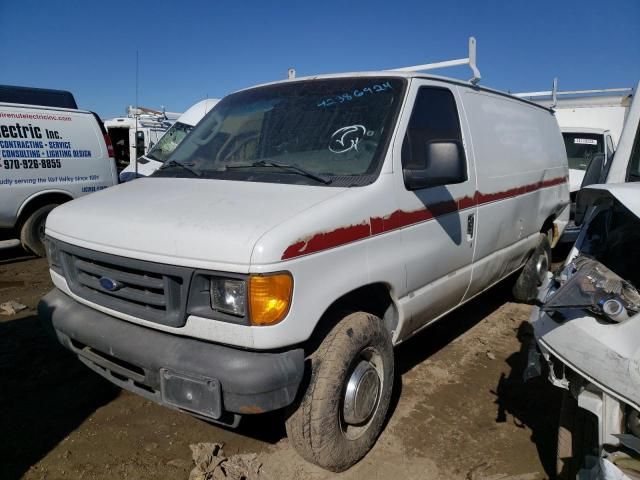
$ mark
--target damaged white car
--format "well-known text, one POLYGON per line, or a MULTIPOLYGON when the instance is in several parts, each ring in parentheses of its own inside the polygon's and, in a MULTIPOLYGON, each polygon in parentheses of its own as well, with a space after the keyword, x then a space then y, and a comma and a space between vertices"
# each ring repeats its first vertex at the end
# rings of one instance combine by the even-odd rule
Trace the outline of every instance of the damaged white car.
POLYGON ((564 265, 554 275, 550 274, 539 290, 538 301, 530 317, 538 347, 531 348, 525 378, 540 374, 542 359, 547 362, 549 379, 554 385, 564 389, 558 432, 557 465, 557 479, 610 480, 640 479, 640 248, 640 113, 640 102, 636 96, 629 112, 617 151, 609 165, 605 165, 604 158, 594 157, 586 172, 582 190, 578 193, 575 220, 582 228, 577 240, 564 265))
MULTIPOLYGON (((564 267, 548 280, 539 297, 541 305, 533 309, 532 321, 539 348, 549 365, 549 377, 553 384, 565 389, 558 436, 558 478, 573 478, 585 463, 587 456, 593 455, 596 469, 613 468, 623 471, 628 468, 640 474, 640 364, 640 294, 635 286, 640 286, 640 192, 640 184, 595 185, 581 192, 581 200, 593 207, 574 249, 564 267)), ((595 478, 626 478, 614 476, 596 476, 595 478)))

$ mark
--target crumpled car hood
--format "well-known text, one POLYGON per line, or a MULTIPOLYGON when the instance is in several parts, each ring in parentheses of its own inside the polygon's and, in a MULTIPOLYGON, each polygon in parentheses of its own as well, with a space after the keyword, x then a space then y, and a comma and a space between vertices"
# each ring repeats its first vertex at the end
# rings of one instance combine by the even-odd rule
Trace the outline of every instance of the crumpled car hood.
POLYGON ((635 315, 622 324, 612 324, 604 323, 595 317, 576 310, 561 323, 551 318, 550 313, 542 311, 539 307, 534 307, 531 318, 536 339, 541 348, 551 353, 558 359, 590 381, 611 394, 640 409, 640 315, 635 315))
MULTIPOLYGON (((596 308, 585 305, 577 305, 573 308, 562 308, 562 303, 571 301, 579 303, 579 295, 569 295, 561 301, 553 300, 555 292, 561 290, 563 284, 560 273, 555 280, 550 273, 547 281, 539 290, 539 306, 534 307, 530 320, 533 326, 536 339, 543 353, 549 353, 603 390, 640 410, 640 312, 630 310, 628 316, 621 321, 609 318, 596 308)), ((601 204, 623 206, 640 220, 640 184, 624 184, 593 185, 581 191, 578 198, 583 214, 593 206, 601 204)), ((571 264, 586 265, 592 269, 599 263, 588 250, 577 252, 578 256, 569 260, 565 266, 565 272, 571 264)), ((600 268, 602 278, 598 279, 593 270, 586 272, 595 287, 600 281, 601 291, 596 294, 605 293, 604 298, 614 290, 605 284, 611 281, 611 275, 600 268)), ((582 279, 582 289, 590 286, 582 279)), ((578 248, 587 248, 577 244, 578 248)), ((587 222, 594 221, 588 217, 587 222)))
POLYGON ((575 220, 577 225, 581 224, 589 207, 594 205, 599 202, 609 199, 616 199, 630 211, 640 218, 640 183, 619 183, 617 184, 605 184, 591 185, 579 191, 576 200, 576 213, 575 220))

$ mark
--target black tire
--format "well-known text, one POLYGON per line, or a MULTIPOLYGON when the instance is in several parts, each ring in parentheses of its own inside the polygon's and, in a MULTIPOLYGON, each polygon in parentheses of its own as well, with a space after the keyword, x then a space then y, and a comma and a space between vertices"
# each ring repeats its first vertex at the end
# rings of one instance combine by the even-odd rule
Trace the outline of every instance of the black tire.
POLYGON ((516 280, 512 290, 514 298, 518 301, 526 303, 531 303, 536 299, 538 291, 538 287, 543 283, 544 277, 551 267, 551 248, 548 236, 544 234, 540 234, 538 245, 525 264, 516 280))
MULTIPOLYGON (((338 472, 345 470, 364 457, 374 444, 382 429, 390 402, 394 376, 394 365, 393 348, 390 335, 379 318, 363 311, 346 315, 328 334, 310 358, 311 364, 310 381, 298 404, 286 421, 286 429, 289 440, 300 455, 308 461, 331 471, 338 472), (366 368, 372 368, 375 373, 368 376, 377 375, 378 387, 367 391, 378 393, 361 398, 377 400, 359 413, 369 412, 365 419, 349 423, 344 419, 348 412, 355 413, 357 409, 349 410, 345 405, 345 398, 349 398, 347 383, 357 377, 357 372, 363 372, 362 365, 366 368)), ((368 403, 364 402, 354 404, 363 405, 368 403)))
POLYGON ((586 455, 598 455, 598 427, 597 418, 589 412, 579 407, 577 401, 569 391, 565 391, 563 396, 558 429, 556 475, 556 480, 574 480, 579 471, 584 466, 586 455))
POLYGON ((34 210, 22 225, 20 232, 20 238, 22 247, 40 257, 46 257, 46 249, 44 243, 44 235, 46 219, 50 211, 54 209, 59 204, 49 204, 34 210))

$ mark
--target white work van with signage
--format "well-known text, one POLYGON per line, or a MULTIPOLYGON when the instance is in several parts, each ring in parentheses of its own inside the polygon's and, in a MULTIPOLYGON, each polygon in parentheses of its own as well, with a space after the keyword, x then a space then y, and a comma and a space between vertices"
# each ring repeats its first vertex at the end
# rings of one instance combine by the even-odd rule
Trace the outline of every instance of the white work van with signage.
POLYGON ((242 417, 288 407, 286 426, 291 443, 305 459, 336 472, 348 468, 367 453, 384 427, 394 382, 394 347, 516 271, 514 293, 522 300, 533 299, 550 263, 550 249, 568 220, 568 166, 562 136, 552 110, 479 85, 473 38, 467 60, 476 74, 470 82, 420 73, 433 65, 397 70, 295 78, 243 90, 223 98, 182 141, 163 168, 147 178, 135 180, 56 209, 47 222, 50 270, 55 288, 39 304, 40 317, 85 364, 114 383, 164 405, 234 427, 242 417))
POLYGON ((97 115, 91 112, 74 109, 20 104, 0 103, 0 234, 4 240, 18 239, 24 248, 40 256, 45 255, 44 240, 45 220, 49 212, 58 205, 86 194, 104 189, 117 183, 117 174, 110 142, 97 115))

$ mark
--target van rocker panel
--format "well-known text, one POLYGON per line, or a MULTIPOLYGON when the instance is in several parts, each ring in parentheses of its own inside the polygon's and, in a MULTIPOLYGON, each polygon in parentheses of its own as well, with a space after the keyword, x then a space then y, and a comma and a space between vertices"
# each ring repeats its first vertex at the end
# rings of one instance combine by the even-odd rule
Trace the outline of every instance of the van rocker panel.
MULTIPOLYGON (((301 348, 280 352, 255 352, 178 336, 122 321, 79 303, 55 288, 39 302, 38 309, 40 319, 48 330, 53 329, 59 341, 91 368, 118 385, 166 406, 191 411, 216 420, 220 409, 211 407, 199 408, 176 404, 175 397, 181 393, 163 391, 167 371, 182 378, 181 384, 195 386, 204 385, 204 398, 212 398, 218 388, 221 393, 221 411, 239 414, 260 413, 284 407, 293 402, 302 379, 304 368, 304 354, 301 348)), ((185 392, 185 398, 193 398, 190 392, 185 392)))

